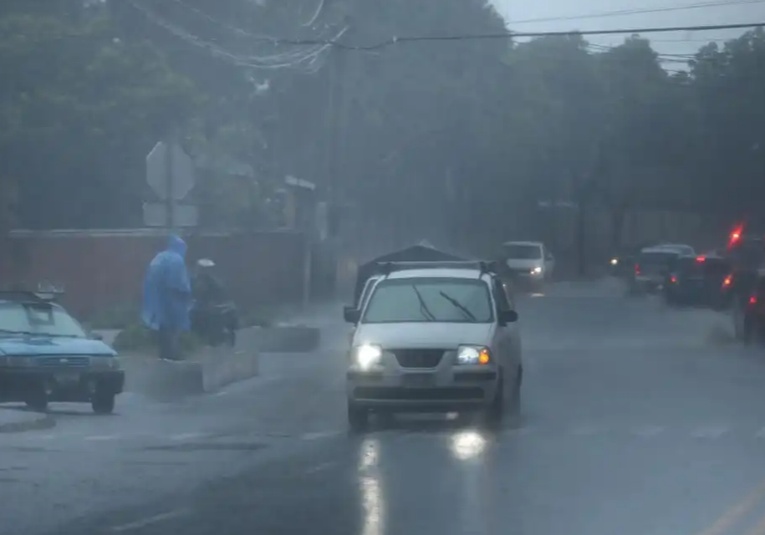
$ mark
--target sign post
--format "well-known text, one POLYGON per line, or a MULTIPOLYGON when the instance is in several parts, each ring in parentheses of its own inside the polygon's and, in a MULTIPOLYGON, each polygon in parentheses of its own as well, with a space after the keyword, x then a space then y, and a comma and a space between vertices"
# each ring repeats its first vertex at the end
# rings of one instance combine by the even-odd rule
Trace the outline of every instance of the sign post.
POLYGON ((198 215, 196 205, 179 202, 184 200, 194 186, 193 163, 191 159, 177 143, 160 141, 153 148, 146 157, 146 181, 161 202, 148 202, 143 204, 144 221, 147 226, 163 226, 170 229, 193 226, 197 225, 198 215))

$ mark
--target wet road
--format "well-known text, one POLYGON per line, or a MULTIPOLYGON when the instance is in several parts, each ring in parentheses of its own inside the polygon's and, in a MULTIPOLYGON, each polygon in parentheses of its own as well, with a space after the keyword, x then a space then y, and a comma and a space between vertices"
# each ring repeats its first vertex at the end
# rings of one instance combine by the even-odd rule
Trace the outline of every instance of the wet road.
MULTIPOLYGON (((518 303, 524 340, 525 377, 522 425, 488 433, 468 420, 407 417, 377 424, 364 436, 350 436, 345 432, 342 354, 330 348, 313 355, 268 357, 261 378, 230 387, 219 395, 164 406, 128 396, 115 417, 94 417, 86 412, 57 414, 58 425, 52 430, 0 436, 0 534, 84 535, 101 533, 210 535, 254 533, 360 535, 408 534, 641 535, 765 535, 765 351, 740 348, 725 340, 726 321, 708 312, 669 310, 651 300, 628 299, 608 285, 560 285, 543 297, 525 298, 518 303)), ((341 343, 346 329, 340 325, 326 327, 329 346, 341 343)))

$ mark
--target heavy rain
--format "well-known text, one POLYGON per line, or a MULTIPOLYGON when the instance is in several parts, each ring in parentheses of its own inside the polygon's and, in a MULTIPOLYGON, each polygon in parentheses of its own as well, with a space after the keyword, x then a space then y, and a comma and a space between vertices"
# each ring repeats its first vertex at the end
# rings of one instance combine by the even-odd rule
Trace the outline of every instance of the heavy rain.
POLYGON ((0 535, 282 535, 765 535, 765 0, 558 0, 533 3, 507 0, 1 0, 0 5, 0 535))

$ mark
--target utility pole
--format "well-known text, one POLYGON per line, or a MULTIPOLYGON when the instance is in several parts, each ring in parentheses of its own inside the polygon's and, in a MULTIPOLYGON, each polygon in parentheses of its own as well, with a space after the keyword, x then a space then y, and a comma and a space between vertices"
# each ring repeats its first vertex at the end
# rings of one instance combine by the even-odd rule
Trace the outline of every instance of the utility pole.
POLYGON ((175 143, 177 137, 173 129, 167 139, 167 150, 165 150, 166 197, 165 202, 167 217, 167 229, 170 233, 174 230, 176 220, 174 212, 175 208, 174 189, 174 184, 175 180, 174 173, 175 162, 174 161, 175 143))

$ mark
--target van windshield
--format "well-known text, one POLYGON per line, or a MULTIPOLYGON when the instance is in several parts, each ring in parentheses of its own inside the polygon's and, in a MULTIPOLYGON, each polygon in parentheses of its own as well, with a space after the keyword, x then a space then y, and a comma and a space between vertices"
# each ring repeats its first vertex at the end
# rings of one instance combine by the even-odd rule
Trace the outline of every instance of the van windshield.
POLYGON ((483 280, 454 278, 412 278, 380 281, 375 287, 367 305, 362 319, 362 323, 431 322, 474 323, 488 323, 494 320, 492 302, 487 284, 483 280))
POLYGON ((542 258, 542 250, 541 246, 532 244, 506 244, 504 247, 506 257, 511 259, 532 260, 537 260, 542 258))

